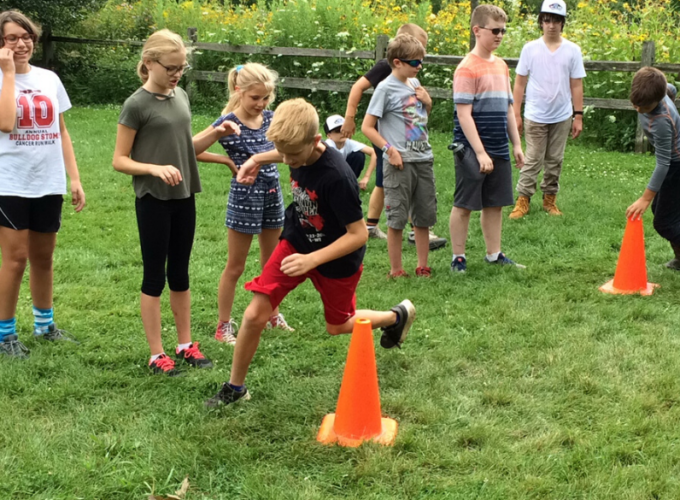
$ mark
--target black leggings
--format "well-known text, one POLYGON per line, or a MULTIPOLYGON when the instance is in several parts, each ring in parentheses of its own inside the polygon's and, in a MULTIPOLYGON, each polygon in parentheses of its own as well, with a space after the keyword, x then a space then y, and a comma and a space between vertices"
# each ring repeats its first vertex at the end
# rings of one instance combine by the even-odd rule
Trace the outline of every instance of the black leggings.
POLYGON ((652 205, 652 211, 654 215, 654 227, 658 234, 669 241, 673 245, 680 246, 680 194, 680 163, 671 163, 670 167, 659 191, 654 198, 652 205))
POLYGON ((193 193, 189 198, 174 200, 160 200, 148 194, 136 199, 135 203, 144 272, 141 290, 146 295, 157 297, 161 295, 165 285, 167 259, 167 279, 170 290, 180 292, 189 290, 189 262, 194 238, 196 221, 195 199, 193 193))

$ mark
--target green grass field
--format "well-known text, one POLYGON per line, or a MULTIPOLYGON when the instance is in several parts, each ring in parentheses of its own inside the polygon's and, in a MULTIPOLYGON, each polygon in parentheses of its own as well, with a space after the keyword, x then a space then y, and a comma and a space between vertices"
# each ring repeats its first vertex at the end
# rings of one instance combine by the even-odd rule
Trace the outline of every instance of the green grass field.
MULTIPOLYGON (((552 219, 542 212, 536 196, 528 218, 504 222, 503 250, 528 269, 499 269, 483 264, 484 248, 477 216, 471 222, 467 275, 449 274, 450 248, 432 253, 433 279, 389 281, 385 242, 370 240, 358 294, 358 306, 385 309, 408 297, 415 303, 419 316, 402 350, 385 351, 376 344, 383 413, 400 421, 399 435, 393 448, 369 444, 356 449, 322 446, 314 440, 322 418, 335 408, 350 336, 327 336, 320 301, 309 281, 286 299, 281 309, 297 332, 265 334, 247 380, 254 399, 218 412, 205 412, 203 403, 229 375, 232 348, 214 342, 217 283, 227 255, 224 217, 229 181, 227 168, 201 164, 203 192, 198 198, 198 223, 191 270, 194 338, 217 364, 213 371, 194 371, 179 379, 150 376, 146 367, 148 351, 138 311, 141 264, 130 179, 111 168, 118 109, 75 109, 66 114, 89 204, 81 215, 66 207, 55 258, 55 308, 58 325, 71 331, 83 344, 44 345, 32 339, 29 282, 23 285, 17 314, 20 336, 32 352, 28 362, 0 361, 0 499, 139 499, 174 492, 187 475, 191 485, 187 499, 666 499, 680 496, 680 422, 679 309, 680 275, 661 266, 671 257, 670 247, 653 231, 651 213, 645 216, 649 280, 662 285, 652 297, 604 295, 597 288, 613 276, 625 224, 624 209, 641 193, 654 166, 654 158, 605 152, 575 144, 568 147, 558 202, 566 216, 552 219)), ((440 209, 436 233, 446 236, 455 180, 447 135, 433 135, 440 209)), ((164 342, 170 352, 177 340, 166 295, 164 299, 164 342)), ((258 251, 254 244, 244 279, 259 272, 258 251)), ((234 313, 240 317, 251 296, 240 287, 234 313)), ((415 249, 404 244, 406 269, 415 268, 415 249)), ((195 116, 195 130, 203 129, 213 117, 195 116)), ((287 170, 281 169, 286 201, 290 201, 287 170)))

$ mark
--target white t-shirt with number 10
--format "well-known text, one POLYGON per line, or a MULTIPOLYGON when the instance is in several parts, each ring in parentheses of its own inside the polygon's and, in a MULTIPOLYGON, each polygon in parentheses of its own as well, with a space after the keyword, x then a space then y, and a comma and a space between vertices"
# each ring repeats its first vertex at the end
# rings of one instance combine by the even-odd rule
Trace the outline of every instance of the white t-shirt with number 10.
MULTIPOLYGON (((60 128, 60 114, 71 108, 70 101, 62 83, 56 74, 48 70, 32 66, 28 73, 15 75, 15 94, 17 106, 17 117, 13 131, 8 134, 0 132, 0 195, 33 198, 57 194, 66 194, 66 176, 60 128)), ((2 85, 2 75, 0 71, 0 89, 2 85)))

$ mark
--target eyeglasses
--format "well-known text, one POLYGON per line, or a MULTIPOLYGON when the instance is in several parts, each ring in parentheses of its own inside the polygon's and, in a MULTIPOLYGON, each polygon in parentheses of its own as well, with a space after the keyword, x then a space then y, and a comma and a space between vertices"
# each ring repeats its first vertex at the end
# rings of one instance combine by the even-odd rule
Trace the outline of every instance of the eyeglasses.
POLYGON ((417 67, 422 65, 423 64, 423 60, 416 59, 412 60, 403 59, 399 58, 399 61, 409 65, 414 68, 418 68, 417 67))
POLYGON ((191 69, 191 67, 189 64, 185 64, 182 66, 166 66, 159 62, 161 61, 155 61, 166 70, 168 76, 173 76, 179 73, 183 73, 191 69))
POLYGON ((8 35, 2 37, 6 44, 15 45, 20 39, 26 44, 31 43, 35 43, 38 39, 37 35, 30 33, 25 33, 21 36, 13 35, 8 35))
POLYGON ((491 31, 494 36, 498 36, 500 34, 504 35, 507 31, 507 29, 503 28, 488 28, 479 26, 480 29, 483 29, 491 31))

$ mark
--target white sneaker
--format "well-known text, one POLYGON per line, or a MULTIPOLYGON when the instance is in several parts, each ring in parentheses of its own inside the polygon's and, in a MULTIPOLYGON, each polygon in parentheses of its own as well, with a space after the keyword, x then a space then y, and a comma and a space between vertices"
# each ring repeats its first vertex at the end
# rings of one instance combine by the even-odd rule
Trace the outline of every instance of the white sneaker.
POLYGON ((218 341, 226 343, 231 345, 235 345, 237 340, 236 335, 238 330, 238 326, 236 322, 232 318, 227 322, 219 321, 214 338, 218 341))
POLYGON ((369 238, 385 240, 387 239, 387 235, 376 225, 377 226, 368 227, 369 238))
POLYGON ((291 332, 295 331, 294 328, 290 327, 287 323, 282 313, 277 314, 279 315, 274 316, 267 322, 266 329, 272 329, 276 328, 284 331, 291 332))

